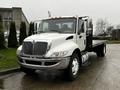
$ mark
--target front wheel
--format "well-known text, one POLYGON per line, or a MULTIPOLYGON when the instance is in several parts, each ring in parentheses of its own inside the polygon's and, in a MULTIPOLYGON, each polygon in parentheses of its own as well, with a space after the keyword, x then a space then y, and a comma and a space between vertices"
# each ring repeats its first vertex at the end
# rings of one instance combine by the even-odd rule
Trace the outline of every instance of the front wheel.
POLYGON ((69 66, 68 67, 65 71, 65 75, 68 80, 72 81, 78 77, 80 69, 80 59, 77 53, 75 53, 71 56, 69 66))

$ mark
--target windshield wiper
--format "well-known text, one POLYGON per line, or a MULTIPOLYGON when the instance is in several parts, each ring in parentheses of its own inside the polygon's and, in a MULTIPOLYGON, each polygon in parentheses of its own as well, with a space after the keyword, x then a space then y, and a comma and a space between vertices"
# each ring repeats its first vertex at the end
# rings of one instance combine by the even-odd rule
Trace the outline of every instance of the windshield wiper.
POLYGON ((61 31, 55 30, 49 30, 51 31, 61 33, 61 31))
POLYGON ((47 33, 56 32, 61 33, 61 31, 55 30, 51 30, 47 31, 38 31, 38 33, 47 33))
POLYGON ((38 33, 46 33, 43 31, 38 31, 38 33))

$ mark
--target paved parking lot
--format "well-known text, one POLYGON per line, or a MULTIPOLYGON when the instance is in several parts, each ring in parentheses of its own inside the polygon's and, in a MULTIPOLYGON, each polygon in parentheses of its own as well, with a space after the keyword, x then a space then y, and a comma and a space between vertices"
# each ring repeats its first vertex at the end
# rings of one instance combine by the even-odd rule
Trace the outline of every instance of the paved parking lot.
POLYGON ((92 53, 89 59, 89 64, 84 66, 81 71, 80 75, 79 76, 75 81, 71 82, 66 81, 63 76, 61 71, 59 72, 55 71, 49 72, 40 72, 42 71, 37 72, 37 75, 32 76, 28 76, 26 75, 22 72, 13 73, 5 76, 1 76, 0 79, 0 89, 3 90, 120 90, 120 45, 118 44, 109 45, 111 44, 107 45, 107 52, 105 57, 103 58, 98 58, 95 53, 92 53))

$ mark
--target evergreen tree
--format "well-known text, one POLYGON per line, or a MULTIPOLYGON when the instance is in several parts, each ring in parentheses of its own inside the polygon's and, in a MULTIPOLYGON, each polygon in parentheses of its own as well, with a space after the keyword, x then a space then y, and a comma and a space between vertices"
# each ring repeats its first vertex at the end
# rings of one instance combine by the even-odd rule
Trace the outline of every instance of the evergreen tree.
POLYGON ((21 45, 23 41, 27 36, 26 31, 26 26, 25 22, 21 22, 20 29, 20 30, 19 43, 21 45))
POLYGON ((3 28, 2 16, 0 14, 0 49, 5 48, 5 41, 3 28))
POLYGON ((34 34, 34 23, 32 21, 29 26, 29 30, 28 35, 29 36, 34 34))
POLYGON ((10 30, 8 38, 8 47, 10 47, 14 48, 18 46, 18 43, 16 35, 16 29, 15 22, 11 22, 10 26, 10 30))

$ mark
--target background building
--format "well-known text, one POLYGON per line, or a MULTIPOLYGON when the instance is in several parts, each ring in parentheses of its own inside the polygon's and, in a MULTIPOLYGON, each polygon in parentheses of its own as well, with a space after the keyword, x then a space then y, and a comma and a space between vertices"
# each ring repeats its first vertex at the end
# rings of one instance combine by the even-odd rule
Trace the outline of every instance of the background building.
POLYGON ((7 32, 8 35, 9 31, 8 33, 10 26, 10 22, 13 21, 14 21, 16 25, 16 29, 19 33, 20 28, 20 24, 23 20, 26 24, 26 28, 28 32, 29 27, 29 23, 27 19, 22 10, 22 8, 18 7, 14 7, 10 8, 0 8, 0 15, 1 15, 3 20, 3 24, 4 32, 7 32))
POLYGON ((120 29, 113 29, 111 33, 111 36, 113 40, 120 40, 120 29))

